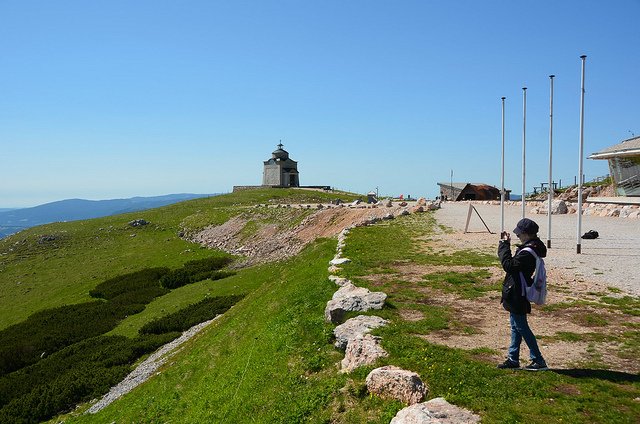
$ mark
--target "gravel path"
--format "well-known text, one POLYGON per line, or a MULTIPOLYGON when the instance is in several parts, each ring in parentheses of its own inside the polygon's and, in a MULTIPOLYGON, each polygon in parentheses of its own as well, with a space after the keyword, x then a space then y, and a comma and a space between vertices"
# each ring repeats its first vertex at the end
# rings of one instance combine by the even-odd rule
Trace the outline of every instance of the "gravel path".
MULTIPOLYGON (((640 224, 639 220, 613 217, 582 216, 581 234, 593 229, 599 232, 600 238, 592 240, 581 240, 581 254, 576 254, 577 234, 577 215, 573 214, 552 215, 551 248, 545 261, 548 267, 561 270, 565 275, 578 281, 588 280, 607 287, 612 286, 637 296, 640 295, 640 224)), ((469 208, 469 202, 444 202, 440 210, 436 211, 436 218, 439 223, 455 229, 456 245, 460 247, 478 247, 493 251, 497 250, 500 228, 500 206, 476 203, 472 203, 493 234, 489 234, 476 213, 472 211, 468 233, 463 233, 469 208)), ((511 232, 522 215, 521 206, 505 206, 505 230, 511 232)), ((548 219, 547 215, 530 214, 528 207, 526 217, 535 221, 540 227, 539 235, 544 243, 547 239, 548 219)), ((516 237, 512 233, 512 241, 516 237)))
POLYGON ((178 338, 166 344, 152 354, 144 361, 120 383, 110 389, 109 393, 103 396, 103 398, 91 406, 86 412, 94 414, 103 409, 122 396, 128 393, 136 387, 144 382, 150 377, 170 358, 178 352, 178 347, 190 339, 214 321, 215 318, 196 325, 187 330, 178 338))

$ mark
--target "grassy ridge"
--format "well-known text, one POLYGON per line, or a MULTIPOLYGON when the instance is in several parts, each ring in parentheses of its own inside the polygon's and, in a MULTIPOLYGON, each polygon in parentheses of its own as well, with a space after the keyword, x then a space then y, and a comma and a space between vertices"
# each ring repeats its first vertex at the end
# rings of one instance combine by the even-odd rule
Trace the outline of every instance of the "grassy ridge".
POLYGON ((286 189, 258 189, 189 201, 150 210, 83 221, 50 224, 32 228, 11 236, 0 241, 0 329, 24 320, 33 313, 43 309, 89 301, 89 291, 102 281, 124 274, 146 268, 161 267, 178 268, 186 262, 212 255, 211 251, 177 237, 180 231, 194 231, 209 225, 222 223, 241 212, 243 208, 260 203, 314 202, 326 201, 338 197, 348 201, 356 196, 349 194, 286 189), (141 227, 130 227, 126 223, 138 218, 143 218, 152 224, 141 227), (54 235, 54 240, 43 239, 41 235, 54 235))

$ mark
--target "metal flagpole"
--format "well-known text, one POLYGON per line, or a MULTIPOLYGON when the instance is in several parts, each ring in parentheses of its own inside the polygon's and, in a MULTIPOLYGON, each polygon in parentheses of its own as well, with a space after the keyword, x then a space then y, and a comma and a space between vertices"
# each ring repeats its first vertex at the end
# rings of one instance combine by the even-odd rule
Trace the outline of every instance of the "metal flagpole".
POLYGON ((452 168, 450 174, 450 178, 451 196, 451 200, 454 201, 455 199, 454 200, 453 183, 453 170, 452 168))
POLYGON ((550 120, 549 143, 549 163, 548 186, 549 190, 548 199, 548 227, 547 244, 547 248, 551 248, 551 213, 554 191, 553 186, 552 171, 553 131, 553 84, 555 75, 550 75, 550 120))
POLYGON ((506 97, 502 97, 502 137, 501 170, 501 182, 500 201, 501 215, 500 213, 501 225, 501 235, 504 231, 504 204, 505 198, 504 175, 505 151, 505 101, 506 97))
POLYGON ((578 186, 578 202, 577 215, 578 219, 577 226, 577 241, 576 250, 577 254, 581 254, 581 238, 582 210, 582 196, 583 174, 583 155, 584 133, 584 106, 585 84, 585 73, 586 55, 579 56, 582 61, 581 84, 581 98, 580 121, 580 134, 579 153, 578 186))
POLYGON ((525 211, 526 207, 525 202, 525 191, 526 183, 525 185, 526 165, 526 92, 527 88, 523 87, 523 125, 522 148, 522 218, 525 218, 525 211))

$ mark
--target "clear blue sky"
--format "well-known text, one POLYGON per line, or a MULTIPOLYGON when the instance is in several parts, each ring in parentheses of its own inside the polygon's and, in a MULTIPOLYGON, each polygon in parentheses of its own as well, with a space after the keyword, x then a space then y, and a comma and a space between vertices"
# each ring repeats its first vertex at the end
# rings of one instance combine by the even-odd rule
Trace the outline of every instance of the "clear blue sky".
MULTIPOLYGON (((297 1, 58 1, 0 0, 0 207, 23 207, 68 198, 101 199, 185 192, 209 193, 230 191, 233 185, 261 184, 262 166, 280 139, 299 166, 301 185, 326 185, 364 193, 378 186, 381 194, 437 196, 437 181, 448 181, 453 169, 455 181, 500 184, 501 96, 506 96, 506 187, 520 193, 522 142, 522 87, 527 85, 527 188, 548 180, 549 74, 555 74, 554 137, 554 176, 572 182, 578 171, 581 54, 586 54, 585 156, 640 132, 640 53, 640 0, 598 1, 297 1)), ((584 160, 586 179, 608 174, 606 161, 584 160)))

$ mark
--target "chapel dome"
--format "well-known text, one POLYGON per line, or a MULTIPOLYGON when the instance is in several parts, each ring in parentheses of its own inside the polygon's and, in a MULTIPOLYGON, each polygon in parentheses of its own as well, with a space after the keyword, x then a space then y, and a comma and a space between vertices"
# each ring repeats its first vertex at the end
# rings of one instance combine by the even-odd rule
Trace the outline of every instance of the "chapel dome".
POLYGON ((282 148, 283 146, 281 142, 277 147, 279 148, 272 152, 272 157, 275 159, 280 159, 285 160, 289 158, 289 153, 282 148))

